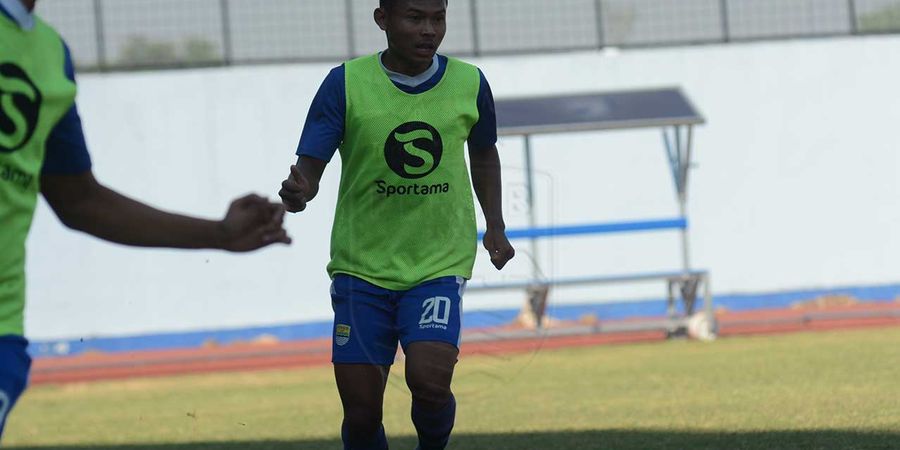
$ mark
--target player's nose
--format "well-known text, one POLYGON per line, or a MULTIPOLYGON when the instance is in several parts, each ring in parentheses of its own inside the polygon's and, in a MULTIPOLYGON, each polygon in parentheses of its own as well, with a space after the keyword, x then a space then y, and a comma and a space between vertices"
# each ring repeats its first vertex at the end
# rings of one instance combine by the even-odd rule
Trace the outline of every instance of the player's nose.
POLYGON ((433 37, 437 35, 436 27, 433 22, 434 21, 429 20, 425 20, 421 32, 422 36, 427 37, 433 37))

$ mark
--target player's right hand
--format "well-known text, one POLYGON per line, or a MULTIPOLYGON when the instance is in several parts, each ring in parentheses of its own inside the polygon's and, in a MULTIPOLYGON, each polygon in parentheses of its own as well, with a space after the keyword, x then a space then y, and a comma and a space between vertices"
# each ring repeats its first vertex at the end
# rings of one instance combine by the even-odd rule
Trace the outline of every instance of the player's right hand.
POLYGON ((282 187, 279 193, 286 211, 293 213, 300 212, 306 209, 311 187, 309 182, 301 173, 299 169, 296 165, 292 165, 290 169, 290 174, 286 180, 282 182, 282 187))
POLYGON ((223 249, 234 252, 247 252, 259 249, 275 243, 291 244, 291 240, 283 226, 284 209, 281 204, 269 202, 266 198, 251 194, 233 201, 228 210, 225 217, 218 224, 219 238, 219 246, 223 249))

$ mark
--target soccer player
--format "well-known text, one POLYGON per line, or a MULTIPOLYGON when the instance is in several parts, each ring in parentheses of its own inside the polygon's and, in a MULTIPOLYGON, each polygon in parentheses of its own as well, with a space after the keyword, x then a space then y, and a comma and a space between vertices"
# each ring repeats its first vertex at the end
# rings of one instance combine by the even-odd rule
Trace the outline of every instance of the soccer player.
POLYGON ((335 317, 333 347, 334 372, 344 411, 342 434, 345 449, 387 449, 382 419, 383 394, 399 341, 406 356, 406 382, 412 394, 412 417, 422 450, 445 449, 454 423, 456 404, 451 389, 451 379, 459 351, 461 303, 466 280, 471 277, 476 251, 476 227, 472 185, 486 217, 487 228, 483 243, 498 271, 515 255, 506 235, 501 206, 501 182, 493 98, 485 77, 476 67, 436 53, 446 33, 446 0, 382 0, 373 17, 386 34, 389 48, 381 53, 349 61, 331 71, 313 100, 297 151, 299 158, 279 191, 288 212, 301 212, 318 192, 321 175, 337 148, 341 150, 342 172, 331 243, 331 260, 327 270, 333 280, 331 294, 335 317), (468 142, 472 182, 465 164, 464 146, 468 142))
POLYGON ((25 245, 39 191, 65 226, 112 242, 141 247, 213 248, 239 252, 251 251, 277 242, 290 243, 282 226, 283 206, 253 195, 234 200, 222 221, 209 221, 163 212, 121 195, 97 182, 91 172, 91 164, 75 103, 76 88, 71 57, 65 44, 53 29, 32 13, 35 0, 0 0, 0 436, 9 412, 25 388, 30 367, 23 322, 25 299, 25 245))

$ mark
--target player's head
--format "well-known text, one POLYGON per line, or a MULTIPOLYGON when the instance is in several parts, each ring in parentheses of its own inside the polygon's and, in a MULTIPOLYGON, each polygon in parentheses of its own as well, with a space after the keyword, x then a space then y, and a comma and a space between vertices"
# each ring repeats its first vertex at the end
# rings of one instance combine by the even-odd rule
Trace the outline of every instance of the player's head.
MULTIPOLYGON (((409 0, 379 0, 379 4, 380 8, 384 9, 388 9, 392 8, 396 5, 407 2, 409 0)), ((444 0, 443 5, 446 9, 447 3, 448 5, 449 0, 444 0)))
POLYGON ((21 1, 28 11, 32 11, 33 10, 35 6, 36 0, 21 0, 21 1))
POLYGON ((380 7, 375 10, 375 19, 380 28, 386 32, 390 51, 399 57, 414 62, 430 62, 441 43, 446 33, 446 11, 449 0, 380 0, 380 7))

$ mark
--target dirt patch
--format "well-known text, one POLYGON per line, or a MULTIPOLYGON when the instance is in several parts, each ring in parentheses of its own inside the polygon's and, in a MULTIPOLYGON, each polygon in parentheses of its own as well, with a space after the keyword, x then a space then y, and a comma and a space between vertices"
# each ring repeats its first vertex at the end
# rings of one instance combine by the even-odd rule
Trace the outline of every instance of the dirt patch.
POLYGON ((595 314, 586 314, 579 317, 578 322, 581 325, 594 326, 599 325, 600 321, 599 317, 595 314))
POLYGON ((828 309, 836 307, 841 307, 854 306, 860 303, 858 299, 852 296, 838 295, 831 296, 822 296, 808 301, 796 302, 791 304, 791 309, 798 310, 813 310, 828 309))

